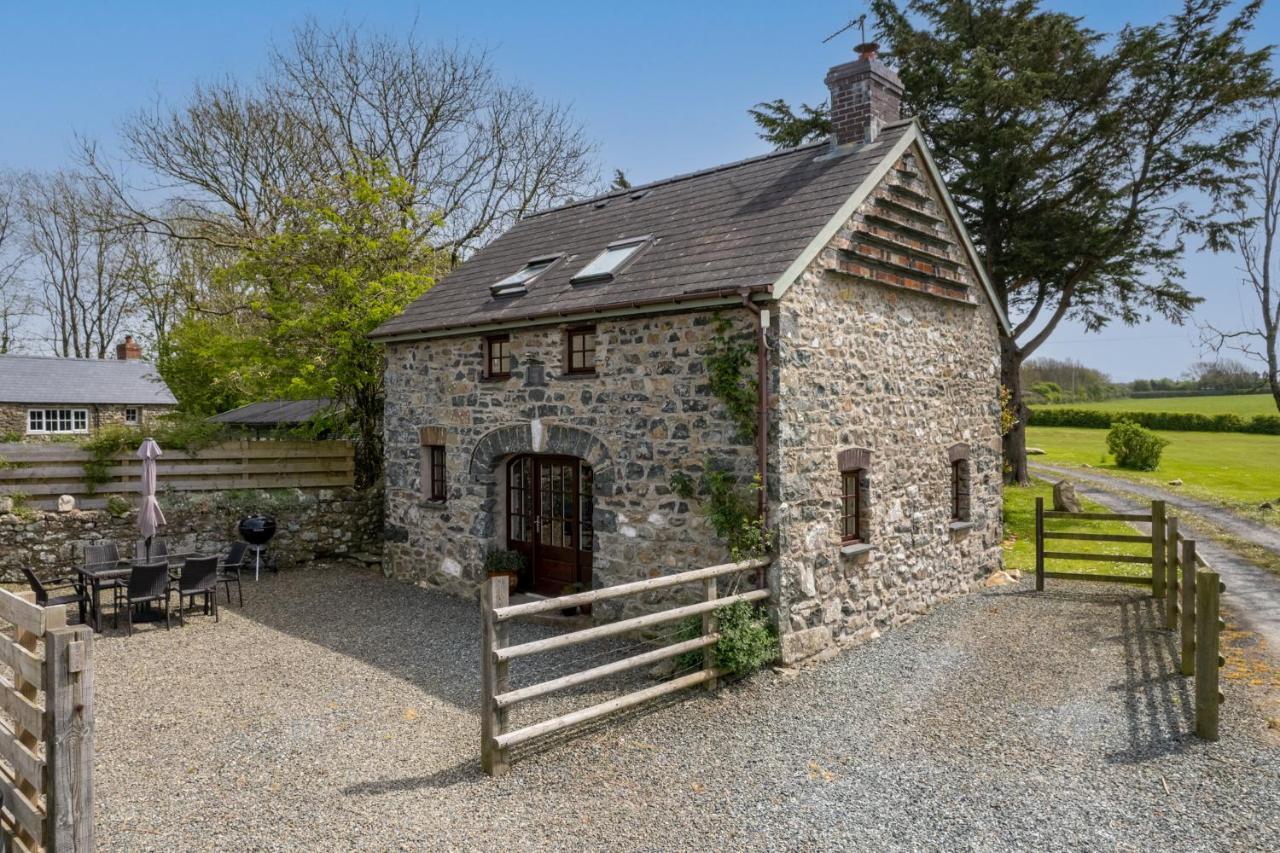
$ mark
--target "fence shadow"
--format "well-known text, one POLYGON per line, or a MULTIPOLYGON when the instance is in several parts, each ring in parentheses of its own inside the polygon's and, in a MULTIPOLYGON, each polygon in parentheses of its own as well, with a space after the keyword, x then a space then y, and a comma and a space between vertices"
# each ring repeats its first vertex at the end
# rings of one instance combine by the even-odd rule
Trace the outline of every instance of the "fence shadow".
POLYGON ((1119 611, 1120 634, 1124 650, 1125 680, 1111 689, 1122 694, 1127 721, 1128 743, 1124 749, 1107 755, 1108 763, 1135 764, 1184 751, 1194 727, 1194 707, 1191 681, 1180 674, 1178 634, 1163 627, 1164 617, 1160 604, 1150 597, 1142 596, 1121 604, 1119 611))

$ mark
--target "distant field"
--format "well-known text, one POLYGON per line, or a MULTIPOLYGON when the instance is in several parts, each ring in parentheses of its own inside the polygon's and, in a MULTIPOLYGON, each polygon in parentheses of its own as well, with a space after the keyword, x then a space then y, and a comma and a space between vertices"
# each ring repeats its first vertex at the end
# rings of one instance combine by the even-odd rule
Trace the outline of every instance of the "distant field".
MULTIPOLYGON (((1105 430, 1094 429, 1032 426, 1027 429, 1028 446, 1044 449, 1047 454, 1029 457, 1031 462, 1042 461, 1049 464, 1088 465, 1107 474, 1164 487, 1171 479, 1182 479, 1185 484, 1178 489, 1249 514, 1256 514, 1259 503, 1280 500, 1280 436, 1256 435, 1238 433, 1158 432, 1171 443, 1165 448, 1159 469, 1153 473, 1120 470, 1106 454, 1105 430)), ((1274 511, 1268 521, 1280 524, 1280 512, 1274 511)))
POLYGON ((1186 397, 1119 398, 1096 402, 1049 404, 1039 405, 1034 408, 1080 409, 1102 411, 1167 412, 1181 412, 1211 415, 1218 414, 1236 414, 1246 418, 1255 415, 1275 415, 1280 414, 1271 395, 1267 394, 1235 395, 1186 397))

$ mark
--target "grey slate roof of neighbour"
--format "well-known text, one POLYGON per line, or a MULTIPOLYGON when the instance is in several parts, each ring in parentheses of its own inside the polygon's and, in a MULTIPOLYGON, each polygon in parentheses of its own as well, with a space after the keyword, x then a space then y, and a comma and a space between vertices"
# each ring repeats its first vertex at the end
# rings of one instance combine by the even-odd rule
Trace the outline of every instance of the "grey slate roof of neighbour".
POLYGON ((138 405, 176 405, 176 400, 151 363, 136 359, 122 360, 0 355, 0 403, 27 403, 97 405, 125 404, 138 405))
POLYGON ((829 157, 829 142, 820 142, 608 194, 524 218, 399 314, 372 332, 375 338, 594 311, 633 303, 683 299, 747 287, 773 284, 911 127, 907 121, 885 127, 875 142, 829 157), (609 282, 574 285, 569 280, 612 242, 647 235, 655 239, 609 282), (526 295, 494 298, 489 286, 521 269, 532 258, 562 253, 566 256, 530 284, 526 295))
POLYGON ((289 425, 301 424, 320 412, 331 406, 331 401, 325 397, 316 399, 263 401, 250 404, 212 416, 209 421, 226 424, 256 426, 289 425))

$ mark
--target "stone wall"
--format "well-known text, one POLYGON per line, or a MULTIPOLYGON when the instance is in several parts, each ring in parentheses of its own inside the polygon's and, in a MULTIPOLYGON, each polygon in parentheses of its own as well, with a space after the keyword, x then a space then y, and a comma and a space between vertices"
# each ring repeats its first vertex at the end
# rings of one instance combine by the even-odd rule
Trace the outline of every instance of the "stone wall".
MULTIPOLYGON (((199 493, 160 498, 167 523, 159 533, 167 539, 170 552, 220 553, 239 538, 235 523, 257 505, 277 519, 278 531, 270 546, 282 567, 302 564, 314 558, 358 554, 376 556, 380 549, 382 516, 382 494, 379 488, 362 493, 351 489, 335 489, 264 496, 258 505, 241 494, 199 493)), ((45 576, 62 575, 82 560, 84 545, 104 539, 116 541, 124 557, 138 539, 137 513, 133 509, 116 516, 104 510, 0 513, 0 580, 23 583, 21 569, 25 564, 45 576)))
MULTIPOLYGON (((998 398, 999 356, 996 318, 968 269, 969 291, 957 300, 835 274, 836 249, 828 248, 811 265, 779 303, 777 359, 779 390, 772 462, 781 488, 777 517, 780 556, 776 571, 785 654, 790 660, 874 636, 886 628, 912 620, 943 599, 966 592, 975 580, 1001 565, 1001 465, 998 398), (840 451, 869 449, 869 548, 842 546, 840 451), (970 525, 952 524, 950 447, 966 444, 970 462, 970 525)), ((850 246, 860 219, 856 215, 832 243, 850 246)))
POLYGON ((144 426, 154 417, 172 410, 173 406, 139 405, 79 405, 52 403, 28 404, 0 403, 0 437, 13 435, 24 441, 45 441, 56 439, 57 435, 27 434, 28 410, 33 409, 87 409, 89 435, 104 426, 125 424, 126 409, 138 409, 140 424, 144 426))
MULTIPOLYGON (((673 494, 671 477, 678 469, 696 476, 710 451, 748 479, 754 471, 753 448, 739 443, 722 405, 709 391, 704 364, 712 335, 712 313, 701 313, 603 320, 596 325, 596 375, 566 375, 562 326, 513 331, 510 342, 511 378, 491 381, 482 377, 483 339, 477 335, 389 345, 387 354, 385 438, 388 528, 383 569, 393 576, 469 596, 483 579, 482 558, 488 546, 506 547, 504 461, 521 452, 560 453, 586 459, 595 473, 593 585, 609 585, 720 563, 728 554, 697 508, 673 494), (445 441, 448 500, 440 504, 422 499, 420 428, 440 427, 445 441)), ((729 307, 723 312, 739 333, 750 334, 751 318, 744 309, 729 307)))

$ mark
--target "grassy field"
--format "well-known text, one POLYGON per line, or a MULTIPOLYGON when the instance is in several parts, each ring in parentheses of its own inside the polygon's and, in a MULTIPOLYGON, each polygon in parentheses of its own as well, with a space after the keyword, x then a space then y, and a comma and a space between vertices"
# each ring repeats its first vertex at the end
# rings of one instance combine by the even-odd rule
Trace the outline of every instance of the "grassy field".
POLYGON ((1246 417, 1257 415, 1275 415, 1280 414, 1271 395, 1267 394, 1187 397, 1137 398, 1123 398, 1094 402, 1051 404, 1038 405, 1034 408, 1056 408, 1107 411, 1160 412, 1196 413, 1210 415, 1231 413, 1246 417))
MULTIPOLYGON (((1034 573, 1035 563, 1034 536, 1034 506, 1036 497, 1044 497, 1046 508, 1052 509, 1052 486, 1046 482, 1034 479, 1031 487, 1006 486, 1004 492, 1005 544, 1005 566, 1034 573)), ((1144 577, 1150 577, 1150 567, 1138 564, 1085 561, 1050 560, 1046 565, 1046 570, 1144 577)), ((1053 546, 1061 550, 1083 553, 1118 554, 1148 554, 1151 546, 1138 543, 1113 543, 1063 540, 1053 546)), ((1063 521, 1054 519, 1045 522, 1048 530, 1130 535, 1138 532, 1125 522, 1063 521)), ((1086 511, 1105 512, 1109 510, 1085 499, 1082 503, 1086 511)))

